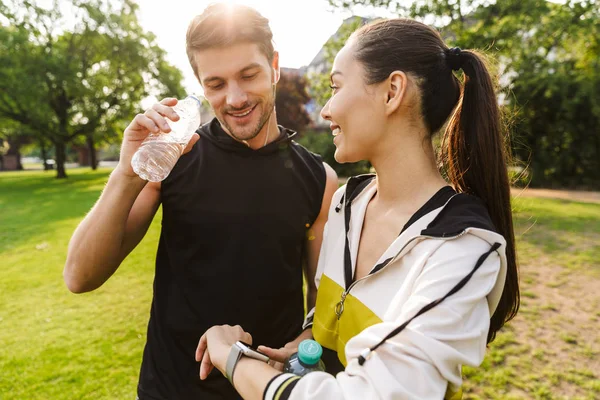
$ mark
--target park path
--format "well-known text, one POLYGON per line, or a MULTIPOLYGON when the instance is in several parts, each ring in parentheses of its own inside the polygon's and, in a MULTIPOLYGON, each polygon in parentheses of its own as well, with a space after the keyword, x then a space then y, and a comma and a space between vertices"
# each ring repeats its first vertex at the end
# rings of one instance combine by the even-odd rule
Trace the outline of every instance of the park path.
POLYGON ((591 203, 595 203, 600 204, 600 192, 586 191, 556 190, 550 189, 516 188, 512 188, 511 193, 516 197, 525 197, 548 198, 591 203))
MULTIPOLYGON (((534 197, 541 198, 560 199, 565 200, 600 204, 600 192, 590 191, 561 190, 547 189, 523 188, 513 188, 511 190, 512 195, 516 197, 534 197)), ((344 177, 339 177, 339 185, 345 184, 348 178, 344 177)))

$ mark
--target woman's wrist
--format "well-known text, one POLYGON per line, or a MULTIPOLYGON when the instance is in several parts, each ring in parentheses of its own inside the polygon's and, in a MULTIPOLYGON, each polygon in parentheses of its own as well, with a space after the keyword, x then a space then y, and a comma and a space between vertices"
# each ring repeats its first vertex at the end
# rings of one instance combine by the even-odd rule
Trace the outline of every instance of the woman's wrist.
POLYGON ((262 396, 268 384, 273 378, 282 373, 273 368, 266 363, 258 360, 246 357, 242 357, 238 362, 232 378, 233 385, 238 392, 246 399, 262 399, 262 396))
POLYGON ((231 351, 232 345, 220 344, 214 348, 209 354, 211 359, 212 364, 224 375, 226 374, 226 366, 227 360, 231 351))

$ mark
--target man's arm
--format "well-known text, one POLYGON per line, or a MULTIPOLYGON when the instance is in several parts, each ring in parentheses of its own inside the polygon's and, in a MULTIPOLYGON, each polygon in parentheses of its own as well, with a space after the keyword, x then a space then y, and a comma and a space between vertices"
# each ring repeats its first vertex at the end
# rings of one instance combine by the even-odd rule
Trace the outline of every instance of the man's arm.
POLYGON ((307 310, 311 310, 315 306, 317 289, 315 285, 315 276, 317 268, 319 255, 323 238, 323 231, 327 220, 332 197, 338 188, 338 178, 336 172, 327 164, 323 162, 326 173, 326 184, 320 211, 318 217, 309 229, 307 233, 306 254, 305 256, 304 271, 307 287, 307 310))
MULTIPOLYGON (((143 114, 138 114, 125 130, 121 148, 119 164, 112 174, 100 198, 91 211, 80 224, 70 240, 67 258, 63 274, 66 285, 73 292, 78 293, 91 291, 101 286, 117 269, 126 256, 134 249, 144 236, 160 204, 160 183, 148 183, 137 176, 130 165, 132 157, 150 133, 167 133, 171 130, 165 118, 176 121, 180 118, 172 108, 177 103, 177 99, 167 98, 155 104, 143 114)), ((183 153, 189 152, 200 137, 195 133, 183 153)))
POLYGON ((160 184, 154 183, 147 184, 141 178, 124 176, 117 168, 111 175, 107 184, 99 200, 78 227, 71 238, 68 249, 68 253, 63 275, 66 284, 69 290, 75 293, 80 293, 94 290, 101 286, 117 269, 126 256, 134 249, 144 236, 160 204, 160 184))

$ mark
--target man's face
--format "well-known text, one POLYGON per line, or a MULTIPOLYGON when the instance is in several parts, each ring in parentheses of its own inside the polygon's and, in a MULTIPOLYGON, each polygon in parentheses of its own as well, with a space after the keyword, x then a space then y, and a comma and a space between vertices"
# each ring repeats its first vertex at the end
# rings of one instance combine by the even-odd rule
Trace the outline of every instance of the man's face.
POLYGON ((278 74, 278 56, 276 52, 272 65, 256 43, 241 43, 221 48, 212 48, 199 51, 195 54, 198 74, 206 98, 209 102, 222 126, 237 140, 250 140, 257 136, 269 118, 274 108, 275 97, 274 88, 278 74))

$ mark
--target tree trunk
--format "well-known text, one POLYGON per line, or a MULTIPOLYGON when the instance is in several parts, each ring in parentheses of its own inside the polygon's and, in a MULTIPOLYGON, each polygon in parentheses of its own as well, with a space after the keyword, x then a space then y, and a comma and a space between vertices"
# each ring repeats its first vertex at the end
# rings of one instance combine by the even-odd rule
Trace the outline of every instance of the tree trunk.
POLYGON ((45 145, 43 141, 41 141, 40 144, 41 155, 43 163, 43 167, 44 171, 47 171, 53 168, 47 163, 47 158, 48 158, 47 154, 47 150, 45 145))
POLYGON ((6 156, 12 156, 16 158, 16 166, 15 170, 24 170, 21 160, 20 148, 22 144, 22 138, 18 137, 12 137, 8 139, 9 148, 6 156))
POLYGON ((66 155, 66 144, 63 142, 55 142, 56 162, 57 173, 56 178, 61 179, 67 178, 65 167, 66 155))
POLYGON ((98 165, 97 160, 97 155, 95 147, 94 140, 92 135, 88 135, 86 141, 87 139, 87 144, 89 149, 90 163, 92 170, 96 170, 98 165))

